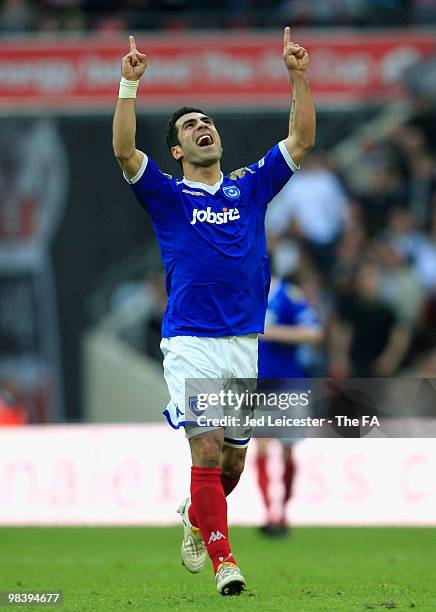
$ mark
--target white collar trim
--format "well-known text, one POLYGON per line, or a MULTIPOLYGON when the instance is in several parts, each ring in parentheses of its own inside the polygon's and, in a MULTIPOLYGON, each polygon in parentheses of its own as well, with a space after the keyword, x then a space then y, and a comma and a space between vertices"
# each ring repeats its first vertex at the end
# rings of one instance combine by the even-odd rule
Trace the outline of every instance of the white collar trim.
POLYGON ((220 172, 220 178, 218 182, 213 185, 210 185, 199 182, 191 181, 183 177, 182 182, 187 186, 191 188, 198 188, 202 189, 206 191, 212 195, 216 194, 220 187, 223 181, 223 174, 224 173, 220 172))

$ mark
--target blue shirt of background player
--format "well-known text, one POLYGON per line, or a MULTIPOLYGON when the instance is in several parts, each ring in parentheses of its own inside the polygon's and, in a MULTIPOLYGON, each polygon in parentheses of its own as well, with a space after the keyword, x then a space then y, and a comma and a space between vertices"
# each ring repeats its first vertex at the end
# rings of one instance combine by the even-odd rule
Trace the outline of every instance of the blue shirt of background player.
POLYGON ((269 259, 267 254, 264 221, 267 204, 284 186, 297 168, 291 158, 283 142, 275 146, 258 162, 244 169, 239 178, 223 177, 213 186, 181 179, 175 179, 161 172, 153 161, 146 156, 137 175, 129 181, 137 198, 150 215, 159 245, 165 270, 168 302, 162 325, 162 337, 184 335, 207 336, 214 337, 263 333, 270 279, 269 259))
MULTIPOLYGON (((268 300, 268 305, 265 324, 313 327, 315 329, 320 329, 320 324, 315 313, 307 301, 302 291, 292 283, 281 279, 274 279, 271 288, 268 300)), ((259 378, 303 378, 308 374, 299 360, 300 346, 271 341, 260 338, 258 360, 259 378)))

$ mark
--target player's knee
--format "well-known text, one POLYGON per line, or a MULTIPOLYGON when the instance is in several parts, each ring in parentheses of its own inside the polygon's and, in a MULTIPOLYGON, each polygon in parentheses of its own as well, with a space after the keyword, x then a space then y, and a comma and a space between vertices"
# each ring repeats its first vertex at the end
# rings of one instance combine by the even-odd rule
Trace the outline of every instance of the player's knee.
POLYGON ((207 443, 200 448, 199 455, 199 464, 203 467, 219 467, 220 463, 220 449, 218 444, 214 443, 207 443))
POLYGON ((220 436, 215 436, 201 435, 190 440, 191 452, 194 465, 201 467, 219 467, 221 463, 222 440, 220 436))

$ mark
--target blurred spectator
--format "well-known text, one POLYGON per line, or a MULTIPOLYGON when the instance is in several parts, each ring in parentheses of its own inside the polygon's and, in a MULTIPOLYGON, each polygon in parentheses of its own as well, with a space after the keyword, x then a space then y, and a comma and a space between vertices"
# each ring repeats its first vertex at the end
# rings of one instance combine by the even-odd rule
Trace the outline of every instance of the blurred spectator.
POLYGON ((391 212, 388 219, 386 229, 384 233, 384 238, 400 253, 402 257, 413 263, 416 259, 421 248, 427 241, 427 237, 425 233, 416 229, 416 218, 409 210, 402 208, 394 208, 391 212))
MULTIPOLYGON (((320 276, 312 266, 310 260, 305 259, 305 254, 295 241, 288 239, 280 239, 272 254, 272 273, 292 284, 299 285, 303 291, 307 304, 307 308, 313 310, 321 328, 325 325, 329 318, 331 311, 331 304, 324 290, 320 276)), ((302 344, 296 348, 295 357, 301 368, 309 376, 322 376, 325 371, 325 354, 323 348, 314 344, 302 344)))
POLYGON ((308 244, 318 266, 325 271, 329 271, 334 263, 334 252, 337 242, 344 230, 349 217, 348 202, 346 194, 337 176, 328 166, 323 155, 319 153, 313 153, 307 157, 301 170, 297 172, 276 197, 271 201, 267 218, 267 228, 270 234, 278 236, 289 234, 302 237, 308 244))
POLYGON ((337 245, 335 253, 335 261, 330 276, 334 288, 338 289, 339 287, 347 285, 354 277, 362 255, 367 246, 366 225, 361 205, 356 201, 351 201, 349 211, 349 219, 347 231, 343 235, 337 245))
POLYGON ((405 178, 401 172, 393 150, 387 143, 381 143, 368 152, 361 171, 367 178, 363 189, 359 196, 364 206, 369 234, 373 236, 385 226, 391 210, 399 206, 405 206, 407 200, 406 195, 405 178))
POLYGON ((392 243, 386 241, 379 244, 379 258, 381 265, 380 272, 380 290, 379 294, 382 301, 390 306, 396 318, 401 323, 413 327, 416 325, 421 314, 423 303, 423 293, 417 276, 415 271, 400 252, 392 243))
POLYGON ((422 242, 416 254, 415 265, 417 275, 423 287, 431 294, 436 295, 436 201, 434 202, 433 209, 428 238, 422 242))
POLYGON ((162 272, 148 272, 142 280, 125 282, 117 288, 112 297, 112 310, 109 324, 110 328, 135 349, 162 363, 162 355, 160 348, 162 319, 166 306, 167 298, 164 283, 164 278, 162 272))
POLYGON ((381 274, 377 266, 371 263, 365 263, 359 268, 353 292, 339 295, 337 319, 334 324, 331 340, 331 374, 338 376, 371 377, 375 376, 386 377, 394 375, 398 370, 411 343, 411 333, 410 326, 400 321, 393 310, 380 299, 381 274))
POLYGON ((421 100, 415 117, 407 124, 401 126, 389 136, 375 143, 367 150, 359 171, 364 178, 360 184, 359 203, 352 201, 348 226, 337 247, 335 261, 330 277, 331 286, 337 299, 337 311, 331 337, 330 367, 332 372, 344 375, 377 376, 395 375, 412 356, 414 364, 424 364, 423 355, 430 354, 436 348, 436 179, 434 155, 430 148, 432 141, 425 129, 434 125, 434 112, 421 100), (367 263, 361 267, 362 256, 367 263))
POLYGON ((402 156, 401 164, 407 181, 407 192, 408 199, 407 206, 413 215, 417 223, 421 227, 428 221, 431 202, 436 186, 436 163, 428 147, 428 141, 423 130, 415 125, 402 126, 393 133, 390 141, 398 150, 398 154, 402 156))
POLYGON ((160 363, 162 362, 162 353, 160 348, 160 344, 162 336, 161 331, 163 316, 166 308, 167 298, 164 282, 164 278, 162 273, 153 273, 148 277, 149 287, 153 293, 154 299, 145 325, 144 334, 144 343, 142 348, 143 352, 156 360, 160 363))

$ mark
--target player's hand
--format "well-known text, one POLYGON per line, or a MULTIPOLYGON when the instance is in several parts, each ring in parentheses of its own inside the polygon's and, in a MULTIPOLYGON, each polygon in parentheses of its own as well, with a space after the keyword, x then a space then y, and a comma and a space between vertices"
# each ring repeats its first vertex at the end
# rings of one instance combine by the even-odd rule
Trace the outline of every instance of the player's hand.
POLYGON ((306 71, 309 63, 309 56, 307 52, 304 48, 290 40, 290 27, 286 27, 284 33, 284 41, 283 58, 288 71, 306 71))
POLYGON ((137 50, 135 40, 133 36, 129 36, 129 40, 130 50, 128 54, 122 58, 122 76, 129 80, 139 80, 142 76, 147 66, 147 61, 146 56, 137 50))

